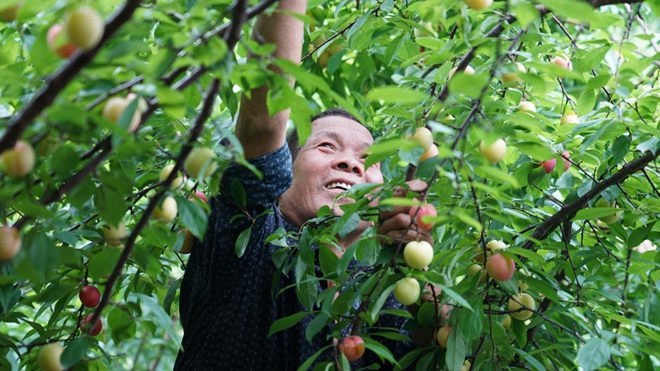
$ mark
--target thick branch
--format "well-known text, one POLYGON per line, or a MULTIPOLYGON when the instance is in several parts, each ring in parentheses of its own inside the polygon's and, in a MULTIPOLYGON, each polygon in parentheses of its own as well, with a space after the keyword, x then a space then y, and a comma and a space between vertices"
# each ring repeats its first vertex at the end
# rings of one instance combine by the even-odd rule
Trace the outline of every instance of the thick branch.
POLYGON ((565 221, 570 219, 576 215, 578 211, 582 209, 587 205, 588 201, 595 197, 603 191, 611 186, 617 185, 635 172, 641 170, 660 155, 660 150, 655 153, 648 152, 644 155, 622 167, 620 171, 608 178, 597 184, 589 191, 575 201, 566 205, 555 214, 539 225, 530 236, 530 239, 522 246, 530 250, 534 245, 534 240, 542 240, 546 238, 558 227, 565 221))
MULTIPOLYGON (((210 116, 213 110, 214 103, 219 91, 219 81, 214 79, 208 92, 201 111, 190 133, 188 141, 182 150, 178 157, 175 165, 167 179, 163 182, 161 190, 152 198, 139 221, 128 238, 119 259, 105 285, 106 286, 102 297, 89 323, 94 323, 99 319, 104 308, 108 303, 113 292, 113 288, 132 252, 135 242, 141 231, 147 224, 152 213, 165 194, 169 190, 169 186, 178 174, 185 159, 191 151, 200 134, 202 133, 204 124, 210 116)), ((91 325, 88 331, 91 331, 91 325)))

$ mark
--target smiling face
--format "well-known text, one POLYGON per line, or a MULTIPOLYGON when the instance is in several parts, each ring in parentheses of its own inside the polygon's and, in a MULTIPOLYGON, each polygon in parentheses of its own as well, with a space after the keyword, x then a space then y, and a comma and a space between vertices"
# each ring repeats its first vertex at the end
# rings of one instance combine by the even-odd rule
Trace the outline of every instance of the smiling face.
POLYGON ((365 151, 374 141, 369 131, 357 122, 341 116, 327 116, 318 119, 313 122, 311 135, 300 151, 294 163, 294 174, 292 186, 281 196, 280 207, 282 214, 295 224, 299 226, 316 216, 320 207, 324 205, 335 205, 353 201, 349 199, 335 201, 335 197, 355 184, 366 183, 382 183, 382 176, 379 165, 370 166, 365 172, 364 163, 366 156, 365 151))

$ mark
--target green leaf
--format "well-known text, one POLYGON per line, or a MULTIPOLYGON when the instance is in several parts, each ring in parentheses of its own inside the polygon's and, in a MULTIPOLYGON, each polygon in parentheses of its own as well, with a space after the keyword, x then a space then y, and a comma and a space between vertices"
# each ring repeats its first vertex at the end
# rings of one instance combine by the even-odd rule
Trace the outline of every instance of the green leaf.
POLYGON ((276 320, 271 326, 269 331, 268 336, 269 337, 276 333, 292 327, 301 321, 301 320, 310 313, 304 312, 299 312, 292 315, 276 320))
POLYGON ((624 159, 625 155, 629 152, 631 141, 632 141, 630 137, 625 135, 617 138, 614 142, 612 146, 613 161, 612 165, 616 165, 620 163, 624 159))
POLYGON ((396 282, 395 284, 391 285, 383 290, 379 297, 377 301, 370 305, 367 313, 372 323, 376 322, 383 306, 390 295, 396 286, 396 282))
POLYGON ((336 272, 339 260, 338 256, 332 251, 334 247, 330 247, 322 244, 319 248, 319 264, 321 268, 322 273, 326 276, 330 275, 336 272))
POLYGON ((598 16, 594 9, 589 3, 582 1, 560 0, 540 0, 539 2, 555 13, 565 18, 569 18, 587 22, 597 19, 598 16))
POLYGON ((115 225, 122 221, 127 209, 127 206, 122 193, 109 187, 99 187, 96 191, 94 197, 94 204, 101 217, 110 224, 115 225))
POLYGON ((88 266, 89 275, 95 280, 98 280, 109 275, 112 271, 118 261, 122 251, 121 249, 112 247, 107 247, 100 252, 89 259, 88 266))
POLYGON ((634 230, 632 232, 628 238, 628 245, 627 243, 628 248, 632 248, 638 246, 645 240, 646 240, 655 225, 655 221, 646 226, 641 227, 634 230))
POLYGON ((107 325, 112 331, 111 333, 113 341, 118 344, 125 340, 134 338, 137 328, 135 319, 128 313, 126 309, 119 307, 114 307, 109 313, 107 317, 107 325))
POLYGON ((517 353, 527 362, 529 362, 529 365, 533 367, 534 370, 542 371, 546 371, 546 370, 542 364, 531 355, 527 353, 520 349, 514 348, 512 349, 517 353))
POLYGON ((178 215, 180 218, 182 224, 196 237, 201 240, 203 238, 207 228, 208 218, 204 209, 198 202, 195 202, 187 198, 175 196, 178 208, 178 215))
POLYGON ((502 184, 510 186, 513 188, 519 188, 520 186, 516 178, 512 176, 508 173, 503 171, 498 168, 491 166, 478 166, 475 170, 476 173, 483 178, 488 180, 493 179, 500 181, 502 184))
POLYGON ((512 6, 511 11, 516 17, 522 28, 525 28, 531 24, 534 20, 539 19, 540 15, 538 10, 533 4, 526 2, 517 2, 512 6))
POLYGON ((462 331, 458 331, 453 327, 449 334, 447 345, 446 360, 449 370, 460 370, 460 369, 464 362, 467 350, 466 339, 463 338, 462 331))
POLYGON ((458 307, 457 310, 460 310, 457 327, 466 343, 470 343, 481 335, 483 330, 483 300, 481 296, 478 295, 473 297, 470 301, 471 306, 474 308, 474 311, 468 311, 458 307))
POLYGON ((578 361, 581 367, 586 371, 596 370, 607 363, 611 354, 610 347, 606 341, 598 338, 590 338, 580 349, 577 355, 578 361))
POLYGON ((604 73, 602 73, 588 80, 587 83, 586 90, 594 90, 602 88, 602 87, 607 85, 612 76, 608 74, 604 73))
POLYGON ((253 224, 241 232, 236 241, 235 246, 235 252, 237 257, 241 258, 245 252, 251 236, 253 224))
POLYGON ((66 369, 73 366, 86 356, 91 349, 90 338, 86 336, 81 336, 69 342, 61 356, 60 360, 62 365, 66 369))
POLYGON ((450 298, 454 299, 457 303, 473 312, 474 312, 474 310, 468 302, 459 294, 453 290, 446 286, 436 282, 432 282, 441 288, 443 293, 444 294, 448 295, 450 298))
POLYGON ((479 97, 483 88, 488 82, 488 74, 479 74, 471 75, 457 72, 449 81, 449 91, 453 94, 465 95, 470 98, 475 99, 479 97))
POLYGON ((54 241, 48 237, 44 231, 40 231, 35 234, 30 233, 30 238, 26 238, 26 245, 28 249, 31 263, 35 270, 44 277, 49 276, 60 263, 60 256, 58 247, 56 247, 54 241))
POLYGON ((394 103, 406 106, 413 106, 417 105, 428 98, 427 94, 423 93, 407 88, 395 86, 386 86, 373 89, 367 93, 366 99, 371 100, 379 100, 387 104, 394 104, 394 103))
POLYGON ((305 331, 305 335, 310 344, 312 344, 312 340, 314 336, 324 328, 329 323, 331 319, 328 315, 324 313, 320 313, 309 323, 305 331))
POLYGON ((163 307, 165 311, 169 316, 171 313, 171 307, 175 299, 177 290, 178 290, 180 284, 182 279, 181 278, 176 280, 169 287, 164 299, 163 306, 163 307))
POLYGON ((592 207, 590 208, 586 208, 579 211, 572 220, 589 220, 597 218, 605 217, 610 216, 623 209, 618 208, 598 207, 592 207))
POLYGON ((319 350, 315 353, 309 358, 299 367, 297 371, 307 371, 320 355, 324 352, 329 348, 332 346, 328 345, 319 350))
POLYGON ((589 113, 594 107, 596 103, 596 95, 594 90, 585 90, 580 96, 578 100, 578 113, 577 111, 578 116, 583 116, 589 113))
POLYGON ((50 160, 52 169, 56 175, 61 176, 66 176, 72 174, 75 170, 80 160, 80 158, 76 151, 68 145, 61 145, 53 154, 50 160))
POLYGON ((358 227, 361 221, 359 214, 346 212, 337 222, 334 228, 339 228, 338 233, 341 238, 344 238, 358 227))
POLYGON ((232 178, 230 188, 230 193, 232 198, 238 205, 241 209, 246 209, 247 196, 243 187, 239 180, 235 178, 232 178))
POLYGON ((386 360, 395 365, 397 365, 396 361, 390 350, 377 341, 372 338, 363 337, 365 348, 370 350, 374 352, 381 360, 386 360))
POLYGON ((160 107, 169 115, 173 118, 177 119, 181 119, 185 116, 186 112, 186 107, 185 96, 181 92, 173 90, 168 87, 159 87, 157 92, 157 96, 160 107))

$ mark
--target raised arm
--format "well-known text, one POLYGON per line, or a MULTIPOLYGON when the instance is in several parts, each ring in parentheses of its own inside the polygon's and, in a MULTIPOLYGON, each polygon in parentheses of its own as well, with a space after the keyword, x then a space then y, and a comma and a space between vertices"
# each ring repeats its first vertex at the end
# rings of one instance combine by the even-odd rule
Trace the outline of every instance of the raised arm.
MULTIPOLYGON (((286 126, 289 118, 290 110, 281 111, 271 117, 268 113, 267 102, 267 87, 263 86, 251 91, 251 100, 244 95, 241 99, 241 105, 236 127, 236 134, 243 147, 246 158, 254 158, 275 151, 285 144, 286 126)), ((270 16, 261 15, 254 29, 260 40, 278 45, 274 55, 278 58, 287 59, 296 63, 300 63, 303 38, 303 22, 285 13, 292 12, 304 14, 307 4, 307 0, 280 0, 277 11, 270 16)), ((293 78, 289 84, 294 85, 293 78)))

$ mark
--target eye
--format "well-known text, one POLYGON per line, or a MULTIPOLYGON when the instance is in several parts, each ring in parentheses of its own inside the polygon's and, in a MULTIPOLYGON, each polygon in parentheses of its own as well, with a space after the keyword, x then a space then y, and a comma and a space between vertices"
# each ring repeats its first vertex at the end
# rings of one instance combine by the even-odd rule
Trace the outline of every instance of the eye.
POLYGON ((324 142, 320 144, 319 147, 323 147, 327 148, 334 149, 334 145, 328 142, 324 142))

